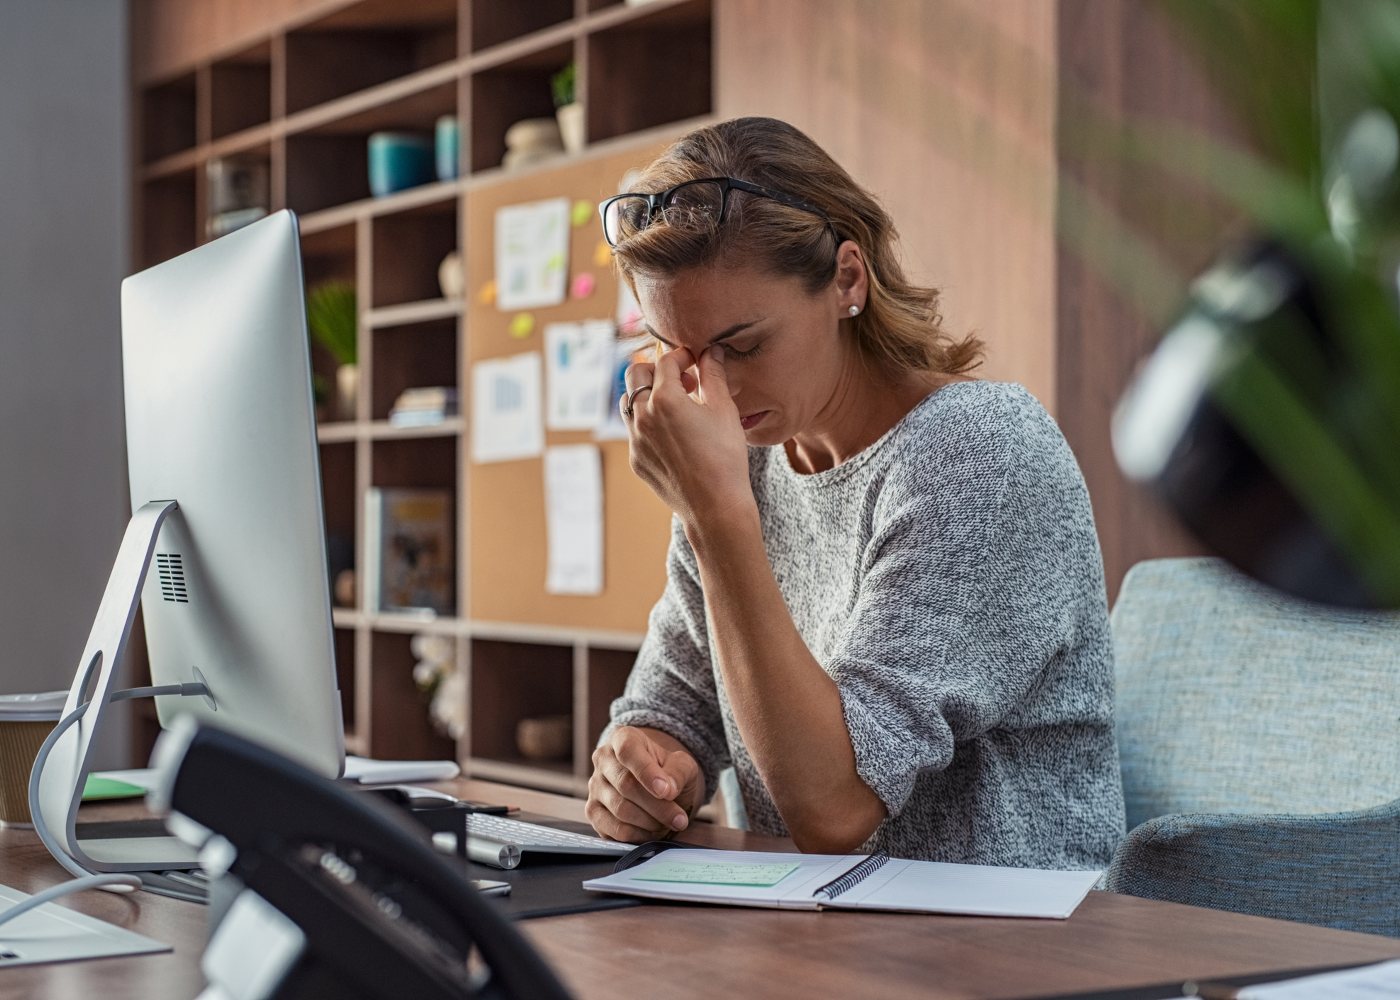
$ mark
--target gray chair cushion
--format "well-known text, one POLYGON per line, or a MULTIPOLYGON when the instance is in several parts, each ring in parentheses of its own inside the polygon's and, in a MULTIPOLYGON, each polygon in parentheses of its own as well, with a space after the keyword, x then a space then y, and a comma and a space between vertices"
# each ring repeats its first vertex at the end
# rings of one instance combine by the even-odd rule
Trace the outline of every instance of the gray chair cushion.
POLYGON ((1183 814, 1154 818, 1133 829, 1115 856, 1103 884, 1109 891, 1345 929, 1400 937, 1400 800, 1368 810, 1342 814, 1246 816, 1183 814))

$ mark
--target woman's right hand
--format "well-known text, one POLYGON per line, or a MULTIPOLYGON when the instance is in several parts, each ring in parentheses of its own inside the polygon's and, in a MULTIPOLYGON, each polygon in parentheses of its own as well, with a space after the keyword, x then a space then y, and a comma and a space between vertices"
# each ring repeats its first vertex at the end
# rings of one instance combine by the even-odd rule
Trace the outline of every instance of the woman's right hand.
POLYGON ((587 818, 601 836, 618 841, 639 843, 672 835, 688 826, 690 815, 699 807, 704 791, 704 777, 695 758, 669 735, 643 727, 618 727, 593 753, 594 772, 588 784, 587 818))

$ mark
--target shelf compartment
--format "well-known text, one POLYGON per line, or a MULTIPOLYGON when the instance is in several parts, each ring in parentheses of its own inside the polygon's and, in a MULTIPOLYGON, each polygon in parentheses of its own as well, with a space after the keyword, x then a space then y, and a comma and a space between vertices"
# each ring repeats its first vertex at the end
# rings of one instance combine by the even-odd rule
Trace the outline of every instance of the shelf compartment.
MULTIPOLYGON (((287 206, 301 213, 311 213, 334 206, 370 199, 368 164, 368 139, 374 132, 386 130, 414 131, 431 138, 437 117, 457 114, 457 79, 449 73, 446 79, 437 79, 438 73, 423 89, 394 88, 407 90, 399 98, 377 95, 385 99, 363 106, 337 108, 335 117, 304 116, 297 122, 288 121, 287 150, 287 206)), ((438 186, 436 181, 421 187, 438 186)))
POLYGON ((471 79, 470 147, 472 172, 499 167, 506 151, 505 134, 510 126, 525 118, 553 117, 554 111, 550 78, 574 58, 575 47, 573 38, 568 38, 546 48, 535 50, 512 60, 474 73, 471 79))
POLYGON ((372 449, 372 482, 377 487, 414 487, 447 489, 454 492, 457 479, 457 442, 454 436, 418 436, 374 441, 372 449))
POLYGON ((355 636, 353 631, 336 627, 333 631, 335 664, 335 669, 340 696, 343 723, 347 733, 355 729, 357 720, 355 714, 355 636))
POLYGON ((713 18, 710 0, 685 0, 638 8, 633 16, 587 35, 588 93, 586 111, 588 141, 594 142, 710 113, 713 107, 713 18), (642 80, 668 80, 666 87, 637 86, 642 80))
POLYGON ((264 42, 228 58, 214 62, 210 68, 210 136, 214 141, 269 122, 272 116, 271 103, 271 42, 264 42))
POLYGON ((333 604, 348 607, 353 606, 354 602, 338 602, 335 595, 337 577, 341 572, 354 569, 357 562, 355 549, 356 529, 356 490, 355 447, 354 443, 324 442, 318 446, 328 566, 328 576, 333 604))
POLYGON ((410 648, 411 634, 374 631, 371 636, 369 745, 376 759, 455 759, 455 747, 452 740, 438 733, 430 722, 427 697, 417 688, 412 675, 415 659, 410 648))
MULTIPOLYGON (((373 340, 373 385, 371 389, 371 418, 376 421, 388 421, 395 400, 406 389, 441 386, 457 387, 457 322, 453 319, 384 328, 376 331, 373 340)), ((407 427, 387 424, 388 430, 417 432, 434 431, 449 421, 460 426, 459 414, 453 414, 437 424, 407 427)))
POLYGON ((574 12, 574 0, 531 0, 527 2, 502 2, 498 0, 470 0, 470 34, 472 51, 477 52, 518 39, 546 28, 569 21, 574 12))
POLYGON ((418 210, 434 204, 456 198, 462 190, 462 181, 452 180, 409 189, 379 198, 366 198, 303 215, 300 226, 303 235, 319 233, 325 230, 349 225, 362 217, 376 217, 418 210))
POLYGON ((445 257, 459 247, 458 201, 435 202, 412 210, 375 217, 372 226, 372 258, 375 270, 370 308, 376 310, 440 297, 442 293, 438 278, 439 268, 445 257))
POLYGON ((196 74, 190 73, 164 83, 146 88, 141 94, 142 146, 143 162, 149 164, 166 158, 176 153, 194 148, 198 141, 196 121, 197 95, 196 74))
POLYGON ((289 115, 434 67, 452 63, 457 59, 457 0, 418 0, 410 5, 388 0, 366 0, 291 32, 286 36, 286 107, 289 115))
POLYGON ((466 763, 466 770, 470 777, 521 787, 574 796, 582 795, 586 790, 586 782, 573 774, 572 768, 561 764, 550 764, 519 759, 503 760, 471 756, 466 763))
POLYGON ((469 713, 470 757, 508 763, 518 768, 551 770, 561 775, 573 775, 573 733, 571 724, 566 752, 555 760, 525 760, 517 744, 517 725, 525 718, 573 715, 573 646, 517 643, 475 638, 470 639, 471 674, 469 713))
POLYGON ((144 269, 190 250, 196 246, 199 226, 197 219, 196 171, 191 168, 144 183, 142 193, 145 210, 142 219, 140 244, 141 254, 140 267, 144 269))
POLYGON ((636 649, 589 647, 586 652, 588 686, 586 704, 586 717, 582 720, 584 744, 590 753, 610 719, 609 711, 612 701, 621 696, 636 659, 636 649))

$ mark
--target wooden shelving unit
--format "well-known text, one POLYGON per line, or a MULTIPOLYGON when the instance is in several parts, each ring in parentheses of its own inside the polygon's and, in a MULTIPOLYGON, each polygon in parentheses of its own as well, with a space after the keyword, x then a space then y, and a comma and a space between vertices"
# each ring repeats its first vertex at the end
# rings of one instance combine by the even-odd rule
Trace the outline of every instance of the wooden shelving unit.
MULTIPOLYGON (((625 443, 604 444, 609 547, 605 597, 569 605, 523 599, 520 561, 481 541, 515 529, 527 540, 525 564, 539 556, 544 522, 533 517, 539 498, 523 505, 518 525, 500 524, 492 499, 520 489, 522 470, 472 466, 466 417, 427 427, 393 427, 387 415, 398 392, 417 385, 456 385, 466 414, 472 362, 510 350, 540 349, 540 334, 527 344, 503 341, 506 316, 474 300, 481 278, 491 270, 490 217, 500 205, 554 191, 580 198, 605 198, 625 164, 639 164, 663 142, 714 113, 712 0, 656 0, 638 7, 615 0, 343 0, 309 4, 290 1, 266 35, 149 78, 135 66, 135 263, 145 268, 204 242, 209 161, 226 156, 259 157, 269 169, 271 211, 289 207, 300 217, 306 282, 353 281, 360 301, 358 384, 354 419, 326 420, 317 428, 328 540, 362 567, 365 492, 369 487, 428 486, 450 489, 457 505, 458 613, 434 618, 338 606, 332 617, 349 750, 384 758, 456 756, 473 775, 581 795, 591 767, 589 753, 632 664, 651 602, 659 592, 668 517, 641 484, 626 480, 625 443), (428 131, 442 114, 459 119, 461 176, 379 198, 369 196, 366 144, 369 134, 384 129, 428 131), (553 114, 549 77, 572 60, 586 111, 587 149, 516 171, 501 168, 506 128, 522 118, 553 114), (413 684, 410 640, 418 632, 450 636, 467 683, 467 731, 455 746, 430 728, 425 700, 413 684), (526 761, 516 749, 515 724, 539 714, 572 718, 571 753, 557 761, 526 761), (466 299, 445 299, 438 283, 438 264, 452 250, 462 251, 466 299), (649 564, 645 572, 627 573, 628 559, 649 564), (491 598, 500 589, 514 596, 515 605, 491 598), (634 553, 617 562, 614 546, 634 553)), ((590 302, 537 311, 539 323, 612 315, 612 276, 591 261, 598 234, 579 234, 572 253, 598 275, 598 290, 590 302)), ((315 371, 332 380, 334 363, 316 352, 315 371)), ((592 440, 581 434, 550 435, 550 444, 592 440)))

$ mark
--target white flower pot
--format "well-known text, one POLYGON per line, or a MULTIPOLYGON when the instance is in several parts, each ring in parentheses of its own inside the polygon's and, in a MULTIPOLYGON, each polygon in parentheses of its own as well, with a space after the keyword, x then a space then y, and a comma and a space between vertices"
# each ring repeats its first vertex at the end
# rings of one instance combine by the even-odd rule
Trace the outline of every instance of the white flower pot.
POLYGON ((578 153, 583 150, 585 142, 585 131, 584 108, 580 101, 556 108, 556 117, 565 149, 568 153, 578 153))

